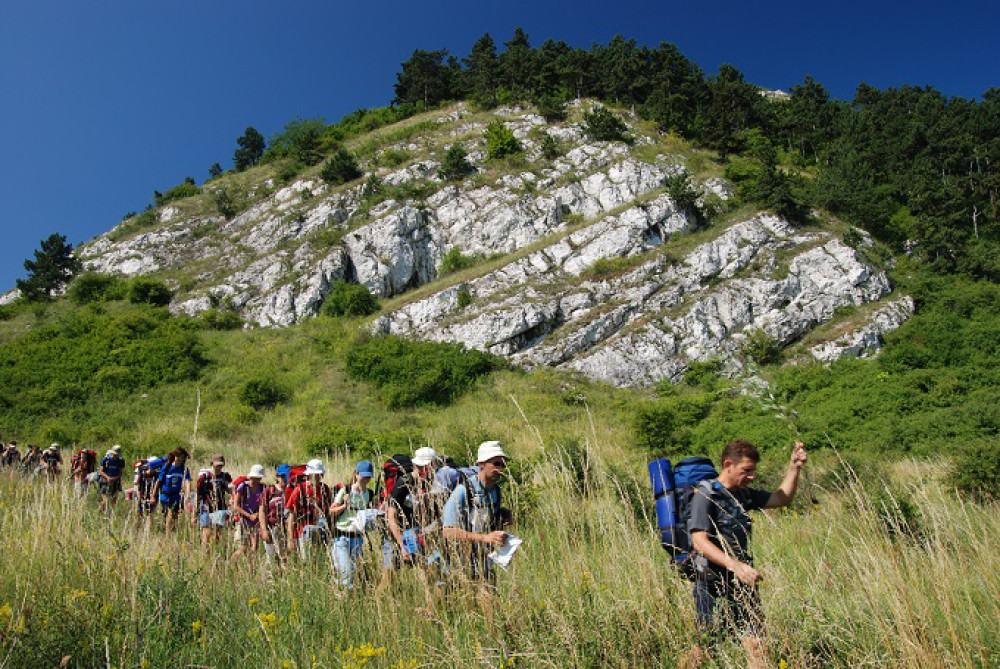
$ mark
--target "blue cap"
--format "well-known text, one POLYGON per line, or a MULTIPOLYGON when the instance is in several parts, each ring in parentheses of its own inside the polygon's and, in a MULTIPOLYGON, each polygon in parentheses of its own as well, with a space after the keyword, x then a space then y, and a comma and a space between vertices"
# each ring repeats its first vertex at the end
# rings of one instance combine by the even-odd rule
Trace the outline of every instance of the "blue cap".
POLYGON ((374 467, 371 461, 364 460, 357 463, 356 471, 360 476, 365 477, 374 478, 374 467))
POLYGON ((291 470, 291 466, 286 464, 282 464, 277 466, 276 471, 276 475, 283 478, 287 477, 287 476, 291 470))

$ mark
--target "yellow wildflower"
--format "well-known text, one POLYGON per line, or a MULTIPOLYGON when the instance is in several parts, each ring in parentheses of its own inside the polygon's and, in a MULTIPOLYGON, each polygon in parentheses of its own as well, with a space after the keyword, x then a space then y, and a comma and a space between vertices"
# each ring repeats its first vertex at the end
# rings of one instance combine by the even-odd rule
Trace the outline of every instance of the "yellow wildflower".
POLYGON ((7 627, 13 617, 12 610, 9 603, 5 603, 0 609, 0 627, 7 627))
POLYGON ((259 603, 261 601, 259 599, 253 598, 248 601, 248 606, 252 607, 259 603))
POLYGON ((191 627, 192 631, 193 632, 197 634, 201 629, 202 628, 202 624, 200 620, 196 620, 191 623, 191 627))

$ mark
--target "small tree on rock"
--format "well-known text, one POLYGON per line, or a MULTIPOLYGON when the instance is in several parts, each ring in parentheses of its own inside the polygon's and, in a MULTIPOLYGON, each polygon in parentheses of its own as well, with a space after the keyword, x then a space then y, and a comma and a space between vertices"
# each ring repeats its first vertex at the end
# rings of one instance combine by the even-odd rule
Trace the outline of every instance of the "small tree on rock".
POLYGON ((247 127, 243 135, 236 140, 239 147, 234 153, 234 162, 237 171, 242 171, 256 164, 263 155, 265 148, 265 139, 254 127, 247 127))
POLYGON ((472 173, 475 172, 475 168, 468 162, 466 151, 461 143, 455 143, 448 150, 439 171, 439 175, 444 179, 449 180, 459 180, 472 173))
POLYGON ((362 173, 354 156, 346 149, 342 147, 336 150, 331 157, 323 166, 319 175, 326 181, 335 185, 340 185, 361 177, 362 173))
POLYGON ((51 294, 63 288, 82 268, 82 262, 72 255, 73 247, 67 243, 64 235, 54 233, 40 243, 40 249, 34 252, 35 260, 24 260, 24 267, 28 272, 28 278, 17 280, 16 284, 22 295, 28 302, 37 302, 47 300, 51 294))

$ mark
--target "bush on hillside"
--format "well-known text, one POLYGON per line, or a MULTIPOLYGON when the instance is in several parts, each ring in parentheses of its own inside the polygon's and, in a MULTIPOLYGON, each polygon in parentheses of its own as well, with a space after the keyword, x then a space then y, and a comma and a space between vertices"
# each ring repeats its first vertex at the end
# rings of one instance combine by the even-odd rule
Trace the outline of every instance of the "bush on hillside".
POLYGON ((640 405, 633 416, 633 428, 637 445, 657 454, 663 454, 669 457, 690 453, 692 428, 708 415, 712 405, 712 397, 707 394, 692 394, 687 396, 665 397, 640 405))
POLYGON ((438 274, 442 276, 472 267, 482 259, 479 255, 464 255, 459 248, 452 248, 443 256, 441 262, 438 274))
POLYGON ((470 388, 478 379, 503 366, 503 362, 497 357, 475 350, 467 350, 461 344, 414 341, 391 336, 362 340, 350 349, 346 357, 346 372, 354 379, 375 383, 381 397, 390 408, 409 407, 425 404, 447 405, 470 388))
POLYGON ((344 316, 361 317, 370 315, 379 311, 380 307, 378 300, 373 296, 365 285, 353 284, 342 281, 338 281, 333 284, 322 305, 321 312, 326 315, 336 317, 344 316))
POLYGON ((197 195, 201 193, 201 188, 197 186, 192 178, 188 177, 185 182, 171 188, 162 194, 156 193, 154 198, 156 207, 163 206, 173 201, 197 195))
POLYGON ((467 153, 461 143, 454 143, 448 150, 443 161, 438 173, 444 180, 458 180, 475 172, 475 167, 468 162, 467 157, 467 153))
POLYGON ((128 283, 127 295, 129 301, 134 304, 148 304, 156 306, 167 306, 172 298, 172 291, 164 284, 157 280, 146 277, 138 276, 131 279, 128 283))
POLYGON ((326 427, 321 431, 307 438, 304 444, 304 449, 309 456, 324 457, 331 453, 348 451, 356 458, 365 458, 372 459, 394 453, 411 453, 422 444, 423 438, 417 433, 400 430, 384 431, 362 426, 335 424, 326 427))
POLYGON ((983 439, 962 447, 955 458, 955 468, 947 479, 959 491, 983 502, 1000 499, 1000 452, 995 441, 983 439))
POLYGON ((198 319, 204 328, 212 330, 234 330, 242 327, 243 321, 239 314, 231 309, 209 309, 199 314, 198 319))
POLYGON ((114 275, 95 272, 87 272, 78 276, 70 286, 67 292, 69 297, 74 303, 81 305, 89 303, 105 301, 111 299, 118 299, 122 294, 121 280, 114 275))
POLYGON ((522 151, 522 146, 513 133, 501 120, 497 119, 490 123, 487 127, 485 133, 485 138, 487 142, 487 154, 490 159, 498 159, 513 155, 522 151))
POLYGON ((319 175, 326 181, 334 185, 340 185, 356 179, 363 175, 354 156, 346 149, 342 147, 337 149, 331 157, 323 166, 319 175))
POLYGON ((631 139, 627 134, 628 126, 603 106, 597 106, 592 111, 584 113, 583 119, 585 132, 589 138, 595 141, 620 141, 631 143, 631 139))
POLYGON ((249 380, 243 384, 240 390, 239 399, 242 404, 255 410, 272 409, 279 404, 287 403, 292 398, 289 390, 271 377, 267 376, 249 380))

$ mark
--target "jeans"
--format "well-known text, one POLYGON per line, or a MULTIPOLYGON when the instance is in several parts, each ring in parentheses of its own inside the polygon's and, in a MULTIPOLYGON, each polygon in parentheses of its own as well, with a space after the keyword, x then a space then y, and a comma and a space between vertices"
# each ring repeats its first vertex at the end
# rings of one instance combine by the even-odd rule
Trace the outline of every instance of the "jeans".
MULTIPOLYGON (((399 547, 393 537, 390 536, 383 541, 383 564, 386 569, 390 569, 394 566, 396 549, 399 547)), ((409 529, 402 532, 402 537, 407 553, 415 555, 420 552, 420 548, 415 529, 409 529)))
POLYGON ((360 559, 363 545, 363 537, 339 536, 334 540, 331 555, 334 568, 338 576, 339 583, 349 589, 353 588, 353 581, 356 564, 360 559))

